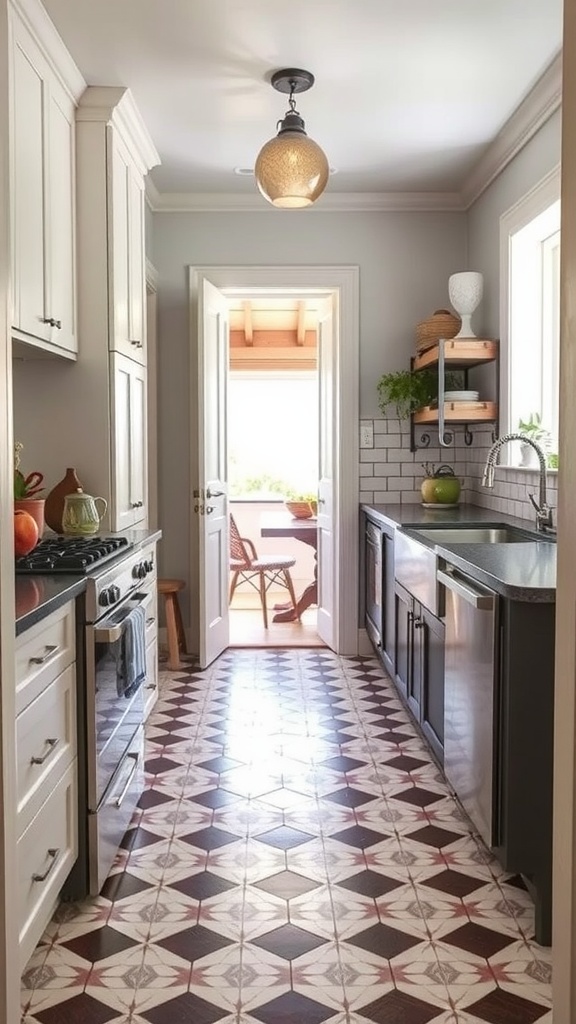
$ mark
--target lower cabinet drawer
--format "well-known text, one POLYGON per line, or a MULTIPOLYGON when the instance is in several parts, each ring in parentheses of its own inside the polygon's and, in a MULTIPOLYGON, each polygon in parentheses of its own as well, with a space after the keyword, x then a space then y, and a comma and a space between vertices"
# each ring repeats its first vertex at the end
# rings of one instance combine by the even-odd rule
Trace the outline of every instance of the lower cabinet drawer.
POLYGON ((44 688, 75 660, 75 620, 74 603, 71 602, 56 611, 18 637, 16 643, 15 667, 16 683, 16 714, 18 714, 41 693, 44 688))
POLYGON ((75 665, 71 665, 54 680, 16 719, 16 754, 18 829, 19 835, 25 830, 45 800, 53 790, 55 782, 76 755, 76 688, 75 665))
POLYGON ((75 759, 59 780, 53 791, 17 842, 20 961, 23 968, 28 960, 52 915, 61 888, 77 857, 77 763, 75 759))

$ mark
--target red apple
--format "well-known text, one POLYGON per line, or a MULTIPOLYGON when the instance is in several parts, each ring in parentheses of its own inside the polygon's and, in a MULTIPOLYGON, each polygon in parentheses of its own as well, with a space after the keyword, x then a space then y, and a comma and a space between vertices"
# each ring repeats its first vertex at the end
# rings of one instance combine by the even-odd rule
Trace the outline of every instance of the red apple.
POLYGON ((14 510, 14 538, 15 554, 17 558, 25 555, 32 551, 38 542, 39 534, 38 527, 33 517, 28 513, 22 510, 14 510))

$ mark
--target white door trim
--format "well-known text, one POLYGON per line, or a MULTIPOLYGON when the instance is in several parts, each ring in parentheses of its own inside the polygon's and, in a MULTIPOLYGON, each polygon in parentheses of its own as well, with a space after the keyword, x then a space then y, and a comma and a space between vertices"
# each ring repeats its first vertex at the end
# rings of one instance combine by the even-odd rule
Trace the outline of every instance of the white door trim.
MULTIPOLYGON (((338 449, 336 486, 337 490, 335 517, 337 531, 335 575, 336 590, 339 597, 336 625, 335 650, 342 655, 355 655, 358 649, 359 497, 359 267, 346 265, 290 266, 229 265, 207 266, 190 267, 190 280, 198 282, 205 277, 221 290, 230 294, 239 291, 275 290, 280 293, 332 292, 336 295, 338 314, 338 336, 335 351, 338 403, 336 433, 338 449)), ((197 540, 191 516, 191 540, 193 579, 197 563, 197 540)), ((191 343, 194 354, 196 344, 194 310, 196 296, 192 292, 191 343)), ((193 377, 191 384, 191 397, 195 394, 197 383, 193 377)), ((197 473, 193 471, 192 480, 196 479, 197 473)), ((193 357, 190 364, 196 365, 193 357)))

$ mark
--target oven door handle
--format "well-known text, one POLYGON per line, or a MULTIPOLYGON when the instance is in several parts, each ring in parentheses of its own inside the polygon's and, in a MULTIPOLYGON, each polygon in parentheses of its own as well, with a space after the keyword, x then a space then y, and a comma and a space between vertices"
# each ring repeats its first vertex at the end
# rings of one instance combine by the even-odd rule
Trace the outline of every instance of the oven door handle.
MULTIPOLYGON (((114 616, 112 616, 112 622, 108 625, 104 622, 94 626, 94 642, 104 644, 115 642, 120 639, 123 633, 124 623, 124 617, 119 621, 114 621, 114 616)), ((153 600, 153 596, 152 592, 138 592, 130 595, 129 601, 125 602, 133 607, 138 607, 147 608, 153 600)), ((115 616, 118 610, 116 609, 115 616)))
POLYGON ((127 754, 126 760, 130 759, 134 761, 133 767, 131 769, 122 791, 116 799, 115 804, 117 808, 120 808, 129 789, 135 775, 139 767, 140 756, 138 752, 131 752, 127 754))

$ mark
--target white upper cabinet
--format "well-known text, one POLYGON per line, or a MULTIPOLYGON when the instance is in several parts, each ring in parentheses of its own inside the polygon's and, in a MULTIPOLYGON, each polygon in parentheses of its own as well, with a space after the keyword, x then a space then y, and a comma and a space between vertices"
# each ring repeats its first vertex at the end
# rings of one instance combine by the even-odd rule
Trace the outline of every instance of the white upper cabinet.
POLYGON ((110 291, 112 299, 112 328, 110 338, 111 349, 122 353, 142 363, 146 363, 145 318, 144 230, 144 180, 118 133, 111 127, 108 131, 108 155, 111 184, 109 195, 110 199, 111 248, 110 261, 110 291))
POLYGON ((15 9, 11 7, 11 172, 13 283, 13 336, 28 344, 75 359, 77 351, 75 261, 75 90, 79 95, 83 84, 77 76, 71 88, 65 87, 63 79, 20 19, 15 9))
POLYGON ((135 361, 113 351, 111 364, 113 461, 113 476, 112 503, 114 511, 114 529, 121 531, 148 519, 147 494, 146 369, 135 361))

